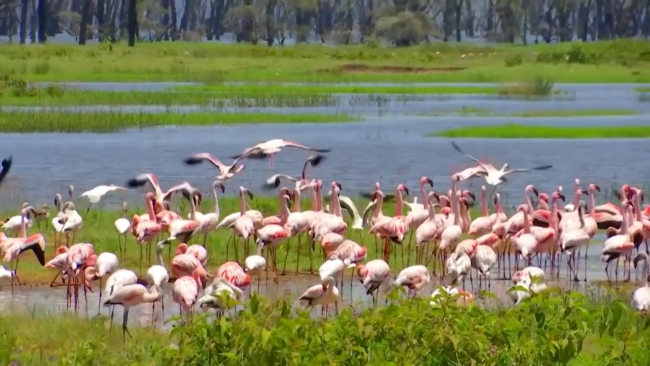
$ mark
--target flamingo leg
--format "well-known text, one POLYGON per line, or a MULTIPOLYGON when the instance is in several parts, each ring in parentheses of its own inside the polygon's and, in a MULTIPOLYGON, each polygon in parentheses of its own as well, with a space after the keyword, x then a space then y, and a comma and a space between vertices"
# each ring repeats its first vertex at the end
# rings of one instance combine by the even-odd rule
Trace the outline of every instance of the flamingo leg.
POLYGON ((300 232, 298 235, 297 241, 298 241, 296 250, 297 252, 297 258, 295 274, 298 274, 299 268, 299 264, 301 248, 301 239, 302 235, 300 232))
MULTIPOLYGON (((413 232, 412 230, 409 236, 408 246, 407 257, 406 265, 408 266, 410 263, 411 246, 412 244, 413 232)), ((416 251, 416 262, 417 260, 417 249, 416 251)), ((404 267, 404 264, 403 265, 404 267)))
POLYGON ((291 240, 289 239, 286 245, 286 252, 283 266, 282 275, 285 275, 286 265, 287 265, 288 255, 290 251, 290 242, 291 240))
POLYGON ((584 264, 585 282, 587 281, 587 258, 589 245, 589 241, 585 249, 584 264))
POLYGON ((139 275, 141 275, 142 271, 142 265, 143 249, 142 244, 140 244, 140 260, 139 275))
POLYGON ((103 279, 104 278, 100 277, 99 294, 98 313, 99 316, 101 307, 102 291, 102 283, 103 279))
POLYGON ((132 337, 127 327, 129 310, 125 310, 124 312, 122 328, 123 330, 123 337, 124 341, 127 334, 131 339, 132 337))

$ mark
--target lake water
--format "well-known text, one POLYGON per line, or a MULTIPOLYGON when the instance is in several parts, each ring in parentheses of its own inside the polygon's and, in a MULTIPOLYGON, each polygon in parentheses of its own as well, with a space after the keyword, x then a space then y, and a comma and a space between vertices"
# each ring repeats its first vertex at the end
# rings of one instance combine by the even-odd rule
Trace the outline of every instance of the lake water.
MULTIPOLYGON (((462 126, 511 122, 530 124, 587 126, 620 124, 643 125, 649 123, 650 103, 640 102, 632 84, 567 84, 556 86, 568 95, 546 101, 503 100, 492 96, 415 96, 418 101, 392 100, 380 106, 347 106, 286 109, 254 109, 281 112, 352 113, 366 117, 364 122, 339 124, 283 124, 166 128, 127 131, 110 134, 0 134, 2 155, 13 154, 15 163, 8 182, 0 189, 2 206, 27 199, 36 204, 50 201, 56 192, 65 193, 69 184, 74 184, 78 193, 101 184, 121 184, 138 173, 152 172, 157 174, 163 187, 186 180, 206 192, 217 171, 207 164, 195 167, 183 166, 182 159, 196 152, 209 152, 228 163, 229 157, 258 142, 274 138, 293 140, 310 146, 331 148, 328 159, 312 173, 326 182, 336 180, 342 183, 344 194, 355 196, 358 191, 369 191, 377 180, 387 193, 402 182, 414 190, 421 175, 433 178, 435 190, 447 191, 452 173, 473 165, 472 161, 454 151, 448 139, 424 137, 426 133, 462 126), (639 111, 640 115, 613 117, 551 118, 529 118, 457 116, 417 116, 412 114, 453 112, 463 107, 484 109, 500 113, 507 113, 534 110, 583 109, 622 109, 639 111)), ((645 186, 648 179, 643 170, 636 168, 639 162, 646 160, 650 153, 641 147, 648 143, 646 139, 571 140, 513 140, 466 139, 457 142, 466 152, 500 166, 507 161, 511 168, 524 168, 542 164, 554 164, 554 169, 542 172, 514 173, 506 184, 499 188, 506 205, 513 206, 523 202, 523 188, 531 182, 543 191, 550 191, 560 185, 570 188, 575 177, 586 183, 597 183, 605 189, 625 182, 645 186)), ((246 161, 246 171, 228 182, 227 193, 233 194, 241 184, 257 190, 267 177, 275 173, 299 174, 306 152, 287 149, 276 156, 274 171, 269 171, 266 161, 246 161)), ((97 90, 157 90, 179 84, 175 83, 71 83, 73 87, 97 90)), ((132 107, 126 109, 160 112, 164 107, 132 107)), ((478 187, 484 181, 476 180, 460 185, 478 187)), ((190 111, 193 107, 183 106, 175 109, 190 111)), ((134 193, 127 198, 139 197, 134 193)))

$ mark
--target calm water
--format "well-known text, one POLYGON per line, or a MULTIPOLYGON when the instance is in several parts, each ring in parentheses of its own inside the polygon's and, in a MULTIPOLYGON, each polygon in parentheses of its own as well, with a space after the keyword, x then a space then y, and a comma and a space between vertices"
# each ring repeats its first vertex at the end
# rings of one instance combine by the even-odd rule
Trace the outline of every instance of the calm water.
MULTIPOLYGON (((424 137, 427 133, 460 126, 510 122, 552 125, 603 125, 620 124, 643 125, 649 122, 647 114, 617 117, 553 118, 520 118, 453 116, 416 116, 411 113, 439 113, 464 107, 489 109, 498 112, 511 112, 546 109, 629 109, 650 114, 650 103, 640 103, 632 89, 640 85, 572 85, 557 86, 569 93, 569 100, 539 101, 503 100, 488 96, 428 97, 416 102, 394 100, 382 106, 319 108, 299 108, 312 112, 353 111, 368 118, 364 122, 343 124, 257 125, 163 128, 135 130, 112 134, 0 134, 3 155, 13 154, 15 163, 9 181, 0 189, 3 205, 27 199, 33 203, 50 202, 56 192, 65 193, 69 184, 74 184, 78 194, 99 184, 121 184, 139 172, 157 173, 163 189, 186 179, 206 192, 217 171, 207 164, 189 168, 182 164, 183 158, 195 152, 209 152, 229 163, 229 157, 258 142, 274 138, 282 138, 313 146, 331 148, 328 159, 312 173, 326 182, 337 180, 343 184, 343 194, 354 195, 361 191, 368 191, 377 180, 387 193, 403 182, 414 190, 421 175, 432 177, 437 190, 448 190, 450 174, 473 165, 470 160, 454 151, 447 139, 424 137)), ((523 198, 523 188, 531 182, 545 192, 562 185, 569 188, 576 177, 587 183, 595 182, 606 188, 626 182, 644 186, 648 180, 643 170, 635 168, 639 161, 648 160, 650 150, 633 147, 647 143, 645 139, 572 140, 506 140, 464 139, 458 143, 469 153, 499 166, 507 161, 511 168, 523 168, 543 164, 554 164, 554 169, 544 172, 516 173, 499 189, 507 205, 518 205, 523 198)), ((274 171, 269 171, 266 161, 246 161, 246 171, 228 182, 227 193, 233 194, 239 185, 250 186, 255 192, 267 177, 275 173, 298 174, 308 152, 287 150, 276 156, 274 171)), ((153 90, 179 84, 169 83, 74 83, 74 86, 99 90, 153 90)), ((461 186, 479 186, 482 179, 461 186)), ((289 113, 295 109, 275 109, 289 113)), ((158 107, 146 107, 154 113, 158 107)), ((106 200, 115 203, 119 198, 106 200)), ((179 107, 187 111, 193 107, 179 107)), ((126 107, 134 110, 143 107, 126 107)))

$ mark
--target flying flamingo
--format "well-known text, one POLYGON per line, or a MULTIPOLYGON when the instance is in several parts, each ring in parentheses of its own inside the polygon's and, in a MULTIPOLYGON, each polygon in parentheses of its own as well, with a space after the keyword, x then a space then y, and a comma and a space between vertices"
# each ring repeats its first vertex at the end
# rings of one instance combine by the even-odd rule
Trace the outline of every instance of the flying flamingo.
POLYGON ((376 306, 378 299, 379 289, 384 284, 386 284, 390 277, 390 268, 386 262, 380 259, 368 261, 365 265, 361 264, 358 265, 356 270, 361 282, 366 290, 366 294, 372 296, 373 302, 376 306))
MULTIPOLYGON (((617 259, 621 256, 625 256, 624 269, 629 257, 634 249, 635 246, 628 232, 629 226, 629 213, 631 212, 632 204, 631 202, 626 200, 623 204, 625 210, 623 214, 623 221, 619 235, 610 236, 604 243, 604 247, 602 251, 602 259, 606 264, 605 271, 609 280, 609 275, 608 270, 609 264, 612 260, 617 259)), ((616 269, 616 279, 618 282, 618 272, 616 269)), ((618 260, 617 262, 617 268, 618 266, 618 260)))
POLYGON ((130 284, 119 288, 110 295, 105 301, 103 305, 108 306, 121 305, 124 309, 122 328, 124 339, 127 333, 132 339, 132 337, 127 327, 129 311, 131 307, 139 305, 143 303, 152 303, 161 299, 163 295, 162 289, 152 286, 147 290, 145 286, 138 284, 130 284))
POLYGON ((273 139, 245 149, 240 155, 231 157, 234 159, 244 158, 253 159, 263 159, 269 156, 269 169, 273 169, 273 161, 275 153, 280 152, 282 147, 291 147, 319 153, 327 153, 331 151, 331 149, 321 149, 309 147, 295 142, 287 141, 280 139, 273 139))
MULTIPOLYGON (((246 204, 244 194, 247 194, 251 200, 254 196, 249 190, 242 186, 240 186, 240 215, 229 227, 232 231, 231 239, 235 235, 242 237, 244 241, 244 255, 248 257, 248 251, 249 245, 248 241, 251 234, 255 234, 255 227, 253 221, 250 216, 246 214, 246 204)), ((233 241, 236 258, 237 258, 238 249, 235 241, 233 241)))
POLYGON ((278 188, 281 184, 281 180, 285 179, 290 181, 296 184, 296 187, 298 187, 302 190, 308 188, 313 181, 309 181, 307 177, 306 171, 308 166, 315 167, 319 165, 325 158, 325 156, 317 154, 308 157, 303 166, 301 174, 301 180, 286 174, 275 174, 268 178, 262 188, 266 190, 270 190, 278 188))
POLYGON ((150 184, 154 190, 155 204, 154 208, 156 212, 163 210, 165 210, 174 194, 179 192, 178 187, 182 187, 190 183, 184 182, 174 186, 167 191, 163 192, 158 182, 156 175, 152 173, 142 173, 133 178, 128 180, 126 186, 129 188, 136 188, 145 186, 146 184, 150 184))
POLYGON ((476 238, 477 237, 491 232, 493 223, 490 219, 486 203, 486 195, 485 197, 486 187, 481 185, 481 210, 482 216, 477 218, 471 222, 468 233, 476 238))
POLYGON ((505 177, 509 174, 515 172, 541 171, 549 169, 553 167, 552 165, 543 165, 530 168, 509 169, 508 163, 504 164, 500 170, 496 170, 492 165, 488 166, 484 164, 479 160, 468 154, 464 153, 456 143, 452 141, 452 145, 456 151, 457 151, 479 164, 484 169, 481 171, 477 171, 477 175, 485 177, 486 183, 493 186, 493 192, 496 186, 506 181, 505 177))
POLYGON ((0 185, 1 185, 4 179, 5 179, 9 172, 12 164, 12 156, 8 156, 10 157, 3 159, 2 164, 1 162, 2 169, 0 172, 0 185))
POLYGON ((408 288, 409 295, 414 296, 418 294, 426 284, 430 282, 430 275, 428 270, 425 266, 421 265, 413 265, 402 270, 398 275, 393 285, 396 286, 404 286, 408 288))
POLYGON ((242 158, 238 158, 229 166, 224 164, 216 158, 210 153, 197 153, 187 158, 183 161, 187 165, 196 165, 200 164, 204 161, 208 161, 213 165, 219 170, 219 175, 217 176, 217 180, 224 182, 244 170, 245 164, 237 165, 242 158))
POLYGON ((194 305, 198 299, 204 283, 208 275, 208 274, 202 267, 198 267, 192 272, 190 276, 186 275, 177 279, 173 285, 172 294, 172 298, 175 303, 179 304, 179 312, 184 312, 189 315, 191 312, 194 305))
POLYGON ((650 308, 650 288, 648 280, 650 274, 648 271, 648 254, 644 252, 640 252, 634 259, 633 263, 635 268, 639 267, 638 266, 638 262, 642 260, 644 261, 643 269, 644 281, 644 285, 634 291, 631 304, 633 308, 641 312, 645 316, 650 308))
POLYGON ((332 277, 326 277, 322 284, 313 286, 306 290, 299 298, 299 302, 310 309, 317 305, 324 307, 334 302, 336 312, 338 313, 339 290, 335 287, 335 279, 332 277))
POLYGON ((126 218, 127 212, 127 202, 123 200, 122 205, 122 216, 115 221, 114 225, 118 234, 118 251, 122 260, 124 254, 126 250, 127 234, 131 228, 131 222, 126 218), (125 237, 124 238, 124 246, 122 246, 121 236, 125 237))
POLYGON ((92 205, 100 202, 104 195, 110 192, 117 191, 124 191, 128 189, 120 186, 112 185, 101 185, 82 193, 79 197, 87 197, 90 203, 86 211, 86 215, 88 213, 92 205))

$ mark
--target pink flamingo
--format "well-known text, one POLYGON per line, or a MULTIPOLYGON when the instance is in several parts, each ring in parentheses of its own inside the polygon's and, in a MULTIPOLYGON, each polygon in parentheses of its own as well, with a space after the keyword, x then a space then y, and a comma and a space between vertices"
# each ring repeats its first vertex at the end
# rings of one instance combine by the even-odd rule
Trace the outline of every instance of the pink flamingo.
POLYGON ((245 164, 237 165, 242 158, 237 158, 232 164, 228 166, 224 164, 216 158, 210 153, 197 153, 189 157, 184 160, 185 165, 196 165, 200 164, 204 161, 208 161, 213 165, 219 170, 219 174, 217 177, 217 179, 223 182, 233 177, 245 169, 245 164))
MULTIPOLYGON (((261 255, 262 249, 265 248, 271 248, 270 256, 272 257, 273 263, 273 270, 276 275, 276 281, 278 277, 277 268, 277 246, 281 241, 285 240, 290 236, 290 232, 285 227, 280 224, 269 224, 264 226, 255 233, 257 237, 256 242, 258 249, 257 255, 261 255)), ((281 210, 286 214, 288 210, 287 206, 288 196, 283 196, 283 201, 281 205, 282 206, 281 210)), ((286 265, 286 256, 285 258, 285 267, 286 265)))
POLYGON ((149 244, 161 233, 163 232, 163 226, 156 217, 153 205, 155 201, 155 197, 153 193, 150 192, 146 194, 146 200, 149 219, 141 221, 140 216, 134 214, 132 221, 132 226, 134 229, 134 233, 136 236, 136 243, 140 245, 140 274, 142 271, 142 243, 145 242, 149 244))
MULTIPOLYGON (((301 234, 309 229, 309 223, 310 217, 315 211, 309 211, 301 212, 301 189, 297 184, 293 191, 293 203, 292 212, 290 212, 284 225, 286 230, 290 233, 290 237, 297 237, 297 260, 295 273, 298 274, 301 246, 301 234)), ((286 265, 287 261, 285 256, 285 260, 282 272, 283 276, 285 273, 286 265)), ((287 244, 287 257, 289 252, 289 248, 290 240, 287 244)), ((312 192, 312 205, 314 204, 315 200, 312 192)), ((305 188, 314 186, 313 184, 309 184, 305 188)))
POLYGON ((272 224, 282 226, 287 222, 288 217, 290 213, 287 204, 291 193, 288 188, 284 187, 279 191, 279 209, 280 211, 278 215, 269 216, 264 218, 262 221, 262 227, 272 224))
POLYGON ((331 149, 322 149, 309 147, 298 143, 279 139, 272 139, 245 149, 241 154, 231 157, 234 159, 246 158, 251 159, 257 159, 269 157, 269 169, 273 169, 273 161, 275 153, 280 152, 282 147, 291 147, 321 153, 326 153, 331 151, 331 149))
POLYGON ((438 248, 440 252, 442 263, 446 262, 446 256, 445 251, 448 247, 452 249, 456 245, 462 234, 460 205, 460 201, 456 191, 455 183, 459 180, 459 176, 452 176, 451 183, 451 193, 450 193, 453 218, 453 224, 445 227, 441 234, 441 240, 438 248))
MULTIPOLYGON (((538 243, 535 237, 531 233, 531 227, 528 215, 528 207, 522 205, 518 207, 518 212, 522 212, 524 224, 524 232, 519 236, 513 236, 511 239, 515 247, 515 257, 518 255, 527 259, 528 264, 530 267, 532 257, 536 254, 536 250, 538 243)), ((519 261, 517 257, 515 260, 517 268, 519 268, 519 261)))
MULTIPOLYGON (((437 237, 441 235, 443 227, 443 223, 436 219, 435 206, 432 202, 429 202, 427 209, 429 218, 416 228, 416 246, 418 249, 416 253, 416 263, 422 261, 422 257, 426 251, 426 244, 430 242, 434 242, 437 237)), ((430 200, 434 198, 435 197, 431 197, 430 200)))
MULTIPOLYGON (((255 226, 250 216, 246 214, 246 204, 244 194, 247 194, 251 200, 253 197, 252 193, 244 187, 240 185, 240 215, 229 227, 232 231, 231 237, 235 235, 242 237, 244 240, 244 254, 247 258, 249 245, 248 241, 251 234, 255 235, 255 226)), ((233 241, 236 259, 238 256, 238 249, 235 241, 233 241)))
MULTIPOLYGON (((595 212, 600 212, 607 213, 614 216, 623 214, 625 211, 618 206, 608 201, 607 203, 599 205, 594 208, 595 212)), ((621 188, 621 197, 628 197, 631 191, 631 186, 624 184, 621 188)))
POLYGON ((496 211, 495 213, 490 215, 489 218, 493 225, 500 223, 504 223, 509 219, 503 210, 503 208, 500 203, 500 194, 496 192, 495 196, 494 201, 496 207, 496 211))
POLYGON ((331 182, 330 201, 330 207, 331 213, 322 213, 312 229, 314 239, 320 241, 325 234, 332 232, 343 234, 347 229, 347 224, 343 218, 339 199, 339 195, 341 190, 341 184, 335 181, 331 182))
POLYGON ((151 286, 149 290, 144 286, 139 284, 131 284, 119 288, 110 295, 104 302, 103 306, 121 305, 124 309, 123 322, 122 321, 123 338, 128 334, 132 338, 127 326, 130 308, 145 303, 153 303, 163 298, 163 294, 162 289, 160 289, 155 286, 151 286))
POLYGON ((424 286, 430 282, 430 275, 428 270, 425 266, 421 265, 413 265, 402 270, 398 275, 392 286, 403 286, 407 287, 410 296, 415 296, 422 290, 424 286))
POLYGON ((218 267, 217 272, 216 271, 217 276, 222 278, 241 289, 246 287, 250 285, 251 281, 250 275, 246 273, 245 269, 237 262, 230 261, 225 263, 218 267))
POLYGON ((370 234, 379 234, 382 239, 384 246, 383 255, 384 253, 384 260, 388 263, 390 256, 390 251, 391 247, 388 241, 389 239, 394 242, 401 244, 404 238, 405 232, 407 228, 403 220, 381 215, 381 204, 383 201, 384 195, 381 190, 377 189, 375 192, 375 200, 377 203, 375 207, 374 221, 373 225, 369 231, 370 234))
POLYGON ((477 237, 489 233, 492 229, 493 222, 490 220, 488 211, 486 203, 486 187, 481 185, 481 208, 482 216, 477 218, 471 222, 469 229, 468 234, 476 238, 477 237))
POLYGON ((203 268, 200 261, 192 254, 180 254, 173 257, 171 263, 171 270, 173 275, 177 278, 190 275, 194 271, 199 268, 203 268))
POLYGON ((19 255, 28 250, 32 250, 37 258, 41 266, 45 266, 45 240, 42 234, 36 233, 26 238, 26 227, 25 218, 27 215, 27 210, 23 209, 21 212, 21 221, 19 229, 19 233, 17 238, 7 238, 3 233, 3 237, 0 241, 0 247, 4 256, 3 260, 6 262, 12 262, 12 270, 14 274, 11 278, 12 292, 13 294, 13 289, 14 277, 20 287, 22 286, 18 276, 17 269, 19 261, 19 255), (15 265, 13 263, 15 259, 15 265))
POLYGON ((200 293, 203 288, 203 284, 207 278, 208 274, 202 267, 198 267, 192 272, 191 276, 184 276, 179 278, 173 283, 172 296, 173 301, 179 304, 179 313, 185 312, 187 314, 191 314, 193 306, 198 299, 200 293))
POLYGON ((386 262, 380 259, 376 259, 368 262, 364 265, 362 264, 358 264, 356 270, 361 282, 366 290, 366 294, 372 296, 373 302, 376 306, 377 303, 380 286, 388 281, 390 277, 390 267, 386 262))
MULTIPOLYGON (((605 242, 602 254, 602 259, 606 264, 605 271, 609 282, 610 277, 608 271, 609 264, 612 260, 617 259, 621 256, 625 256, 624 271, 625 273, 625 264, 629 262, 629 257, 634 249, 635 246, 629 234, 629 217, 628 213, 631 213, 631 209, 633 206, 631 202, 626 200, 622 205, 625 209, 623 216, 623 222, 621 227, 620 234, 609 237, 605 242)), ((618 262, 617 260, 616 277, 616 281, 618 281, 618 262)))
POLYGON ((208 259, 208 254, 206 250, 203 246, 199 245, 190 245, 189 247, 186 243, 182 243, 177 246, 176 250, 175 255, 186 254, 193 255, 201 264, 204 268, 207 263, 208 259))

